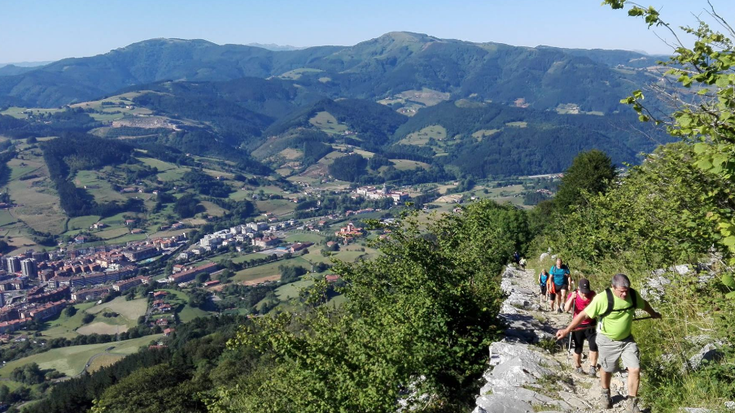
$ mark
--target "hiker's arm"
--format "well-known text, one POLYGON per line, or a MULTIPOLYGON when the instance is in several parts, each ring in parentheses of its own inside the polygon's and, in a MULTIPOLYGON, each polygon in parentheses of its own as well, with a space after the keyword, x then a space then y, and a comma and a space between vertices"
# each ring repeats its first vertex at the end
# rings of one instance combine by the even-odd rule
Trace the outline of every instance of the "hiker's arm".
POLYGON ((647 312, 654 319, 663 317, 662 316, 662 315, 653 309, 648 301, 645 301, 645 306, 643 310, 647 312))
POLYGON ((569 312, 572 306, 573 299, 576 299, 576 295, 577 293, 576 291, 571 294, 569 294, 568 298, 565 304, 564 309, 565 312, 569 312))
POLYGON ((568 327, 564 329, 558 330, 556 334, 556 339, 560 339, 564 337, 572 331, 578 326, 585 320, 589 318, 585 311, 581 311, 576 317, 574 317, 572 321, 568 327))

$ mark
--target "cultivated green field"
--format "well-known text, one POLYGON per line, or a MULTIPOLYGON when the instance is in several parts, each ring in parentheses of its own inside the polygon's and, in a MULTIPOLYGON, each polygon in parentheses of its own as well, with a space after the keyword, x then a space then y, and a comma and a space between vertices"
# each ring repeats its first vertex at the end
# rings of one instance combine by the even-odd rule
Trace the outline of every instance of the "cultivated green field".
POLYGON ((128 331, 129 327, 124 324, 113 324, 120 317, 110 318, 101 317, 99 318, 105 321, 96 321, 77 329, 77 333, 82 335, 97 334, 107 334, 114 335, 128 331))
POLYGON ((0 210, 0 227, 18 222, 18 220, 7 210, 0 210))
POLYGON ((178 167, 177 165, 157 159, 153 158, 143 157, 137 157, 142 163, 148 166, 157 168, 159 172, 164 172, 173 169, 177 169, 178 167))
POLYGON ((10 107, 0 113, 1 114, 11 116, 20 119, 28 119, 28 115, 32 114, 35 115, 46 114, 50 114, 55 113, 60 111, 60 109, 36 108, 10 107))
POLYGON ((430 139, 439 140, 444 140, 447 136, 447 131, 442 125, 431 125, 410 134, 398 142, 399 144, 418 145, 426 145, 430 139))
POLYGON ((95 200, 99 203, 114 201, 125 201, 127 198, 113 189, 109 181, 102 177, 98 171, 83 170, 78 171, 74 179, 74 183, 78 187, 86 189, 89 194, 93 196, 95 200))
POLYGON ((286 260, 282 260, 275 262, 259 266, 238 271, 232 279, 233 282, 238 282, 249 281, 269 276, 280 275, 278 268, 281 265, 302 266, 310 270, 311 265, 309 262, 300 257, 295 257, 286 260))
POLYGON ((129 234, 129 229, 125 227, 121 227, 117 228, 112 228, 103 230, 98 232, 94 234, 105 240, 112 240, 123 236, 129 234))
MULTIPOLYGON (((213 314, 201 309, 192 307, 188 305, 189 297, 185 292, 171 289, 164 289, 161 291, 165 291, 169 292, 169 303, 170 301, 175 308, 176 301, 183 305, 178 311, 179 319, 183 322, 188 322, 199 317, 206 317, 213 314), (175 298, 175 301, 172 301, 171 298, 175 298)), ((155 316, 160 318, 160 314, 155 316)))
POLYGON ((226 254, 215 257, 212 260, 220 263, 225 260, 230 260, 234 263, 241 263, 246 261, 250 261, 257 258, 262 258, 264 255, 257 253, 243 254, 233 253, 229 253, 231 254, 226 254))
POLYGON ((124 317, 137 323, 137 318, 145 314, 147 307, 147 299, 145 298, 135 299, 137 300, 126 301, 125 297, 118 297, 109 302, 98 305, 95 305, 85 310, 87 312, 91 314, 98 314, 107 309, 117 313, 124 317))
POLYGON ((430 165, 426 163, 422 162, 403 159, 390 159, 396 169, 401 170, 413 170, 417 168, 430 169, 430 165))
POLYGON ((284 199, 274 199, 268 200, 258 201, 254 202, 259 211, 266 211, 273 214, 277 216, 282 216, 293 212, 297 204, 284 199))
POLYGON ((285 301, 291 298, 295 298, 299 296, 300 290, 314 284, 314 283, 309 274, 303 276, 301 280, 291 283, 282 286, 276 289, 276 295, 280 300, 285 301))
POLYGON ((483 129, 477 131, 472 134, 472 137, 481 140, 487 137, 489 137, 499 132, 501 130, 495 129, 483 129))
POLYGON ((277 76, 282 79, 293 80, 297 80, 302 77, 303 74, 308 73, 316 73, 323 72, 323 70, 310 68, 297 68, 299 69, 294 69, 277 76))
POLYGON ((206 209, 206 213, 210 215, 211 216, 219 217, 224 215, 224 214, 228 211, 224 209, 211 202, 205 201, 201 201, 200 204, 206 209))
POLYGON ((170 182, 177 181, 181 180, 183 176, 186 172, 190 171, 190 168, 186 167, 176 167, 157 174, 157 179, 166 182, 170 182))
POLYGON ((44 327, 41 331, 42 336, 51 339, 59 337, 69 338, 73 338, 79 335, 76 330, 78 328, 82 326, 82 319, 85 314, 84 310, 88 309, 94 305, 94 302, 90 302, 73 305, 77 309, 77 313, 71 317, 66 316, 63 311, 58 317, 45 323, 44 327))
POLYGON ((89 365, 87 369, 90 373, 92 373, 102 368, 113 364, 119 361, 125 357, 124 355, 104 354, 94 358, 94 359, 89 365))
POLYGON ((67 223, 67 229, 70 230, 88 229, 95 223, 99 222, 100 216, 91 215, 89 216, 82 216, 78 217, 70 218, 67 223))
MULTIPOLYGON (((310 242, 316 244, 323 242, 325 238, 325 234, 310 232, 290 232, 288 236, 284 238, 288 242, 310 242)), ((314 247, 323 248, 323 246, 317 245, 312 246, 314 247)))
POLYGON ((59 206, 59 199, 48 176, 48 172, 39 152, 25 150, 19 153, 24 159, 12 159, 7 164, 11 171, 11 179, 7 185, 7 191, 17 206, 11 210, 12 216, 21 221, 26 225, 37 231, 58 234, 64 231, 64 224, 67 218, 59 206))
POLYGON ((73 376, 80 373, 90 358, 97 354, 104 353, 106 349, 111 348, 108 353, 125 356, 137 352, 139 348, 163 336, 159 335, 153 335, 117 342, 75 346, 54 349, 7 363, 4 367, 0 369, 0 377, 8 378, 13 369, 34 362, 38 364, 41 369, 54 369, 69 376, 73 376))
POLYGON ((309 123, 329 134, 340 134, 348 129, 346 125, 340 124, 334 116, 328 112, 323 111, 318 113, 308 121, 309 123))

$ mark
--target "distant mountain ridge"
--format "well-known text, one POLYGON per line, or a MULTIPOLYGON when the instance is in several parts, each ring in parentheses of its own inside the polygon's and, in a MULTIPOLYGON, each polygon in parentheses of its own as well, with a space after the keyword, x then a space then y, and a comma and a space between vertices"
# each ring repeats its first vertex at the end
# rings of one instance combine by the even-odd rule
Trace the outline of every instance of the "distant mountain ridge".
POLYGON ((426 88, 452 94, 453 98, 474 97, 501 103, 511 103, 519 99, 538 109, 549 109, 564 103, 575 103, 586 111, 612 112, 618 105, 618 101, 647 74, 636 59, 651 59, 645 55, 633 52, 517 47, 494 43, 474 43, 405 32, 392 32, 350 47, 324 46, 285 51, 273 51, 258 47, 239 45, 219 45, 203 40, 155 39, 139 42, 97 56, 65 59, 28 71, 0 76, 0 105, 21 101, 30 106, 50 107, 94 99, 127 87, 166 80, 179 81, 224 81, 247 77, 267 78, 301 70, 291 81, 331 98, 343 97, 380 99, 408 90, 426 88), (627 67, 633 70, 621 71, 617 67, 627 67))

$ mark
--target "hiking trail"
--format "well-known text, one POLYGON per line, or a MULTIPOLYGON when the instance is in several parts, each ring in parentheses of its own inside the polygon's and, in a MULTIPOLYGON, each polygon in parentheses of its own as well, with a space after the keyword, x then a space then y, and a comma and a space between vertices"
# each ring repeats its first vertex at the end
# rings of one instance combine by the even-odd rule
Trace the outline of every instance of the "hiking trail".
MULTIPOLYGON (((501 287, 508 296, 501 308, 500 316, 509 326, 503 339, 490 345, 490 367, 483 376, 486 383, 482 388, 476 400, 477 407, 472 413, 517 413, 555 411, 584 412, 626 412, 625 401, 627 394, 626 377, 619 372, 614 374, 611 383, 611 394, 613 401, 613 408, 605 410, 599 407, 600 394, 599 371, 595 377, 574 372, 572 355, 569 351, 569 336, 557 342, 554 336, 556 331, 567 326, 571 320, 571 314, 548 311, 548 304, 540 300, 540 293, 537 281, 538 274, 531 270, 522 270, 510 265, 503 271, 501 287), (555 342, 553 353, 547 350, 552 347, 555 342)), ((585 341, 582 366, 587 367, 588 346, 585 341)))

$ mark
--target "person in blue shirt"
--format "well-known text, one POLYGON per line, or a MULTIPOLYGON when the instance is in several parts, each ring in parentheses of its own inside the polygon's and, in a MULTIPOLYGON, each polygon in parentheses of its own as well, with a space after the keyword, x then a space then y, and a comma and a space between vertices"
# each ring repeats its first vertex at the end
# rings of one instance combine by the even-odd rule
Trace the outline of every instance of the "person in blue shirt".
MULTIPOLYGON (((569 285, 573 283, 570 278, 570 269, 563 263, 561 258, 557 258, 555 265, 550 268, 549 272, 551 279, 554 285, 552 290, 556 293, 555 296, 556 305, 559 313, 563 313, 562 309, 566 299, 566 295, 569 289, 569 285)), ((552 312, 554 306, 552 304, 552 312)))
POLYGON ((543 271, 539 274, 538 281, 540 288, 541 305, 543 306, 544 299, 548 298, 551 311, 554 311, 554 306, 553 308, 554 300, 554 294, 547 294, 548 290, 547 289, 549 285, 550 281, 550 276, 547 270, 541 270, 543 271))

